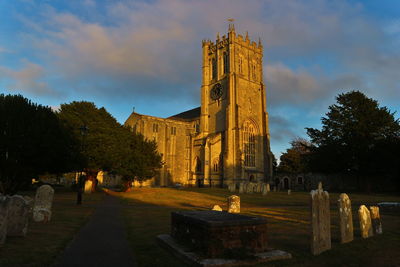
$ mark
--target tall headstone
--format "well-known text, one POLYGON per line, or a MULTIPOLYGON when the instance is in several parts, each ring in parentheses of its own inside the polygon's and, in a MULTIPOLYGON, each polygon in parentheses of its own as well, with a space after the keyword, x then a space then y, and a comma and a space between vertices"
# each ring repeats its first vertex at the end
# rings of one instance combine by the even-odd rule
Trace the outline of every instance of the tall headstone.
POLYGON ((239 185, 239 194, 245 193, 244 192, 244 187, 245 183, 243 182, 242 181, 239 185))
POLYGON ((365 205, 361 205, 358 211, 360 223, 360 229, 362 238, 367 238, 373 236, 372 224, 371 221, 370 212, 366 206, 365 205))
POLYGON ((93 184, 92 180, 87 180, 85 181, 84 192, 86 194, 90 194, 92 191, 92 184, 93 184))
POLYGON ((236 183, 233 182, 229 184, 228 189, 230 192, 235 192, 236 188, 236 183))
POLYGON ((267 192, 270 192, 270 184, 268 183, 267 182, 266 187, 267 192))
POLYGON ((9 197, 5 196, 0 194, 0 246, 1 246, 5 243, 7 235, 8 222, 9 202, 10 201, 9 197))
POLYGON ((351 206, 351 202, 347 194, 343 193, 339 195, 338 203, 340 227, 340 237, 341 243, 345 243, 350 242, 354 239, 353 227, 353 223, 351 206))
POLYGON ((262 190, 264 183, 260 182, 257 184, 257 193, 262 193, 262 190))
POLYGON ((10 198, 8 216, 7 236, 25 236, 28 230, 29 214, 30 216, 31 209, 33 202, 31 199, 25 198, 19 195, 15 195, 10 198))
POLYGON ((54 194, 54 190, 51 186, 47 185, 42 185, 37 189, 33 210, 33 218, 35 222, 46 222, 51 220, 51 211, 54 194))
POLYGON ((289 189, 287 193, 288 193, 289 196, 291 194, 291 190, 289 189))
POLYGON ((312 229, 311 251, 313 255, 317 255, 327 250, 331 249, 331 243, 330 220, 329 192, 323 190, 322 185, 320 182, 317 190, 311 190, 311 221, 312 229))
POLYGON ((371 220, 372 224, 373 234, 382 234, 382 225, 380 216, 379 207, 377 206, 370 206, 370 210, 371 220))
POLYGON ((240 197, 235 195, 231 195, 233 196, 228 197, 228 212, 231 213, 240 213, 240 197))
POLYGON ((267 195, 268 193, 268 192, 267 188, 268 184, 263 184, 262 191, 262 195, 267 195))

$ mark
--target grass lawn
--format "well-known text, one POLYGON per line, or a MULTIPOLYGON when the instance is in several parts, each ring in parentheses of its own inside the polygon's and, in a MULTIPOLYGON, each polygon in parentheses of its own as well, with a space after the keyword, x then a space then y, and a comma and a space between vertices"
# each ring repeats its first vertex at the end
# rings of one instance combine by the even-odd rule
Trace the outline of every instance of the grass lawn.
MULTIPOLYGON (((36 223, 31 219, 29 223, 28 232, 26 237, 7 237, 6 243, 0 249, 0 266, 50 266, 73 238, 82 225, 86 222, 94 210, 95 204, 103 197, 103 193, 96 193, 88 195, 83 195, 83 202, 82 206, 76 206, 76 193, 66 189, 56 190, 54 196, 51 221, 47 223, 36 223)), ((29 195, 33 197, 34 192, 25 192, 24 195, 29 195)))
MULTIPOLYGON (((384 234, 367 239, 360 239, 358 216, 358 208, 362 203, 368 206, 384 201, 395 201, 400 202, 400 197, 391 195, 359 194, 349 194, 353 207, 353 219, 355 238, 353 242, 341 245, 339 241, 339 235, 337 205, 338 194, 330 193, 331 209, 331 217, 332 249, 317 256, 312 256, 310 252, 310 228, 309 193, 303 192, 293 192, 290 196, 285 192, 270 192, 266 197, 259 194, 241 194, 241 214, 266 217, 268 220, 269 246, 292 253, 293 259, 265 264, 270 266, 400 266, 400 214, 389 214, 381 213, 384 234)), ((158 234, 170 233, 170 211, 185 210, 202 210, 211 209, 213 205, 218 204, 225 210, 227 209, 226 198, 231 194, 226 189, 212 188, 190 188, 182 189, 160 188, 136 188, 128 193, 115 193, 123 198, 126 203, 123 213, 127 225, 129 241, 133 248, 139 266, 182 266, 182 263, 158 245, 155 238, 158 234)))

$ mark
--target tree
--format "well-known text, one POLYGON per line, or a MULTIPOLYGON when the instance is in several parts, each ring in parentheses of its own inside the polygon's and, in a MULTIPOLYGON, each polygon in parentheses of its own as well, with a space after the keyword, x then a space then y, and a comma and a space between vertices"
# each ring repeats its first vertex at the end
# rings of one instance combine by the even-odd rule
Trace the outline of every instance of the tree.
POLYGON ((85 172, 87 172, 90 179, 94 180, 98 171, 102 170, 117 174, 122 176, 124 180, 128 182, 134 179, 141 180, 149 179, 155 175, 155 170, 161 166, 161 157, 158 153, 156 143, 145 140, 142 136, 132 132, 118 123, 104 108, 97 108, 94 103, 86 102, 81 102, 73 102, 69 104, 63 104, 58 115, 72 134, 81 139, 82 153, 86 160, 85 172), (82 127, 86 127, 88 131, 87 135, 83 136, 81 132, 82 127))
POLYGON ((54 173, 60 173, 68 171, 74 168, 77 164, 77 157, 74 153, 77 143, 65 130, 54 113, 51 108, 35 104, 29 100, 20 95, 0 95, 0 191, 4 194, 13 194, 22 188, 31 184, 31 179, 47 172, 54 173))
POLYGON ((308 141, 302 138, 297 138, 290 142, 291 146, 286 152, 281 155, 280 159, 280 163, 278 167, 277 171, 281 173, 302 173, 306 172, 307 168, 306 161, 306 156, 309 152, 309 145, 310 145, 308 141))
POLYGON ((312 169, 317 171, 345 173, 351 174, 357 177, 365 177, 364 181, 368 188, 370 188, 373 177, 378 177, 382 175, 390 175, 394 176, 398 175, 400 158, 398 153, 400 146, 400 127, 399 120, 394 117, 395 112, 391 113, 386 107, 380 107, 377 101, 366 97, 364 94, 358 91, 351 91, 351 92, 338 95, 336 99, 337 103, 329 107, 329 112, 322 119, 322 130, 306 128, 312 144, 311 149, 310 165, 312 169))

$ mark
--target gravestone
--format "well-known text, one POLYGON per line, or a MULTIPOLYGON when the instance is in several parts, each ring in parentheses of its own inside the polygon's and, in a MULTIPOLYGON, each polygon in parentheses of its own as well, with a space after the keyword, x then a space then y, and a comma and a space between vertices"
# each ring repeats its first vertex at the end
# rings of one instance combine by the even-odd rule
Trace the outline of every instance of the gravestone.
POLYGON ((268 183, 267 182, 266 187, 267 192, 270 192, 270 184, 268 183))
POLYGON ((289 196, 291 194, 291 190, 289 189, 287 193, 288 193, 289 196))
POLYGON ((273 186, 273 192, 277 192, 277 187, 275 186, 273 186))
POLYGON ((347 194, 343 193, 341 193, 338 200, 339 218, 340 232, 341 236, 340 237, 341 243, 345 243, 350 242, 354 239, 353 227, 353 223, 351 206, 351 202, 347 194))
POLYGON ((33 202, 31 199, 25 198, 19 195, 15 195, 10 198, 8 216, 7 236, 25 236, 28 230, 29 214, 30 216, 31 209, 33 202))
POLYGON ((261 182, 257 184, 257 193, 262 193, 262 190, 264 183, 261 183, 261 182))
POLYGON ((33 210, 33 218, 35 222, 46 222, 51 220, 51 210, 54 193, 54 189, 51 186, 47 185, 42 185, 37 189, 33 210))
POLYGON ((236 188, 236 183, 230 183, 228 187, 228 190, 231 192, 235 192, 236 188))
POLYGON ((267 195, 268 193, 268 192, 267 188, 268 184, 264 184, 262 190, 262 195, 267 195))
POLYGON ((317 255, 327 250, 331 249, 331 243, 330 220, 329 193, 327 191, 323 191, 321 182, 319 184, 317 190, 311 190, 311 223, 312 229, 311 251, 313 255, 317 255))
POLYGON ((365 205, 361 205, 358 211, 360 224, 360 229, 362 238, 367 238, 373 236, 372 224, 371 221, 370 212, 366 206, 365 205))
POLYGON ((244 182, 241 182, 239 185, 239 194, 242 194, 244 191, 244 184, 245 186, 244 182))
POLYGON ((233 196, 228 197, 228 213, 240 213, 240 197, 235 195, 231 195, 233 196))
POLYGON ((0 246, 1 246, 5 243, 7 235, 8 221, 9 203, 10 199, 6 196, 0 194, 0 246))
POLYGON ((212 209, 214 211, 222 211, 222 208, 218 205, 214 205, 212 209))
POLYGON ((246 189, 246 193, 252 194, 254 191, 253 187, 254 189, 253 183, 249 182, 251 183, 248 183, 246 189))
POLYGON ((90 194, 92 191, 92 184, 93 184, 92 180, 87 180, 85 181, 84 192, 86 194, 90 194))
POLYGON ((373 234, 382 234, 382 225, 380 216, 379 207, 377 206, 370 206, 370 210, 371 220, 372 224, 373 234))

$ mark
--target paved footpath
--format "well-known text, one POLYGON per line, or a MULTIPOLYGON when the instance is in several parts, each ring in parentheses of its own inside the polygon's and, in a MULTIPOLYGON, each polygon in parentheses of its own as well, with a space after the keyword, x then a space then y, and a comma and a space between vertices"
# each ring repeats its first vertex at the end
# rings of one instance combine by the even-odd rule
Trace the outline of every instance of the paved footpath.
POLYGON ((107 195, 97 207, 89 222, 81 229, 75 239, 69 245, 59 259, 57 267, 78 267, 83 266, 87 267, 94 266, 99 267, 116 266, 120 267, 129 266, 136 266, 132 252, 127 241, 124 226, 120 217, 121 204, 117 197, 107 195))

